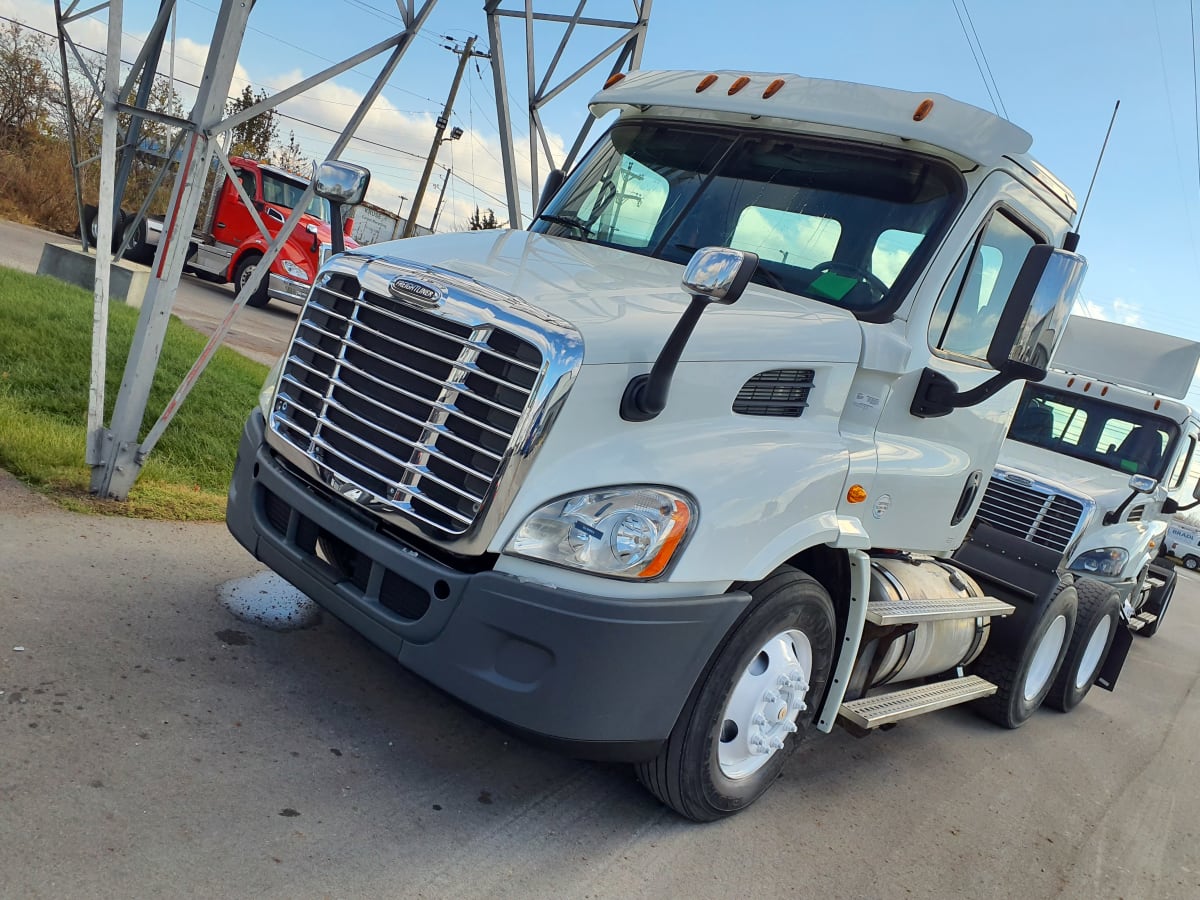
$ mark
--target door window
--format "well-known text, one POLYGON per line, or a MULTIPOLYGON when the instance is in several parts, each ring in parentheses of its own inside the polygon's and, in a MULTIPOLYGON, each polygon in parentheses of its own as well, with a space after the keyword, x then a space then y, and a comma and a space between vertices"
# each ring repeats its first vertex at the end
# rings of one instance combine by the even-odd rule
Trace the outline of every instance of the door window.
POLYGON ((983 360, 1015 281, 1030 248, 1041 241, 1004 211, 997 210, 978 237, 970 253, 963 256, 937 304, 930 326, 930 345, 951 354, 983 360))

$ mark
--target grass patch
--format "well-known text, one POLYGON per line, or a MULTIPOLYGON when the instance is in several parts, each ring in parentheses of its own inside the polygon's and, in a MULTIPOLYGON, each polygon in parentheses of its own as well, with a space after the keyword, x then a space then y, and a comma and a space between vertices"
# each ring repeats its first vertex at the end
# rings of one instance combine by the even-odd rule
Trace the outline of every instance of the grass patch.
MULTIPOLYGON (((267 368, 226 348, 220 348, 150 456, 127 502, 100 501, 87 494, 91 473, 85 462, 86 419, 90 376, 92 295, 50 277, 29 275, 0 267, 0 466, 70 508, 92 512, 177 520, 220 520, 224 515, 226 492, 243 423, 254 404, 267 368)), ((205 337, 174 319, 170 321, 140 437, 144 438, 206 343, 205 337)), ((139 312, 118 302, 110 305, 105 423, 110 419, 139 312)))

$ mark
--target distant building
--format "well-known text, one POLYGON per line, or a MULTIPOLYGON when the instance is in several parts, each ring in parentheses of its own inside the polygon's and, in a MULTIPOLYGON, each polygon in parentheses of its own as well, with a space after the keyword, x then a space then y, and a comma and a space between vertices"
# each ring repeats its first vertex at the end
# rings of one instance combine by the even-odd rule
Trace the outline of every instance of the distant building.
MULTIPOLYGON (((365 245, 398 238, 405 228, 407 220, 396 213, 367 202, 363 202, 355 208, 352 236, 359 244, 365 245)), ((432 233, 430 229, 417 225, 415 229, 415 235, 427 235, 432 233)))

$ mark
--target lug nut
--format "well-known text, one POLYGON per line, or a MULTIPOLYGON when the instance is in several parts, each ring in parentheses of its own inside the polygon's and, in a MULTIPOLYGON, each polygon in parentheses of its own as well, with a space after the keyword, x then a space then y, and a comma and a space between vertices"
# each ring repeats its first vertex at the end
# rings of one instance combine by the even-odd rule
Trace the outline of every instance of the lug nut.
POLYGON ((789 720, 783 721, 783 727, 786 732, 791 733, 796 733, 798 729, 797 725, 793 722, 789 720))
POLYGON ((777 702, 778 698, 777 694, 773 691, 769 690, 763 694, 763 701, 767 703, 773 703, 777 702))
POLYGON ((783 748, 783 742, 781 738, 775 737, 770 740, 769 745, 772 750, 779 750, 783 748))
POLYGON ((767 725, 767 719, 760 713, 753 715, 752 724, 756 726, 762 727, 767 725))

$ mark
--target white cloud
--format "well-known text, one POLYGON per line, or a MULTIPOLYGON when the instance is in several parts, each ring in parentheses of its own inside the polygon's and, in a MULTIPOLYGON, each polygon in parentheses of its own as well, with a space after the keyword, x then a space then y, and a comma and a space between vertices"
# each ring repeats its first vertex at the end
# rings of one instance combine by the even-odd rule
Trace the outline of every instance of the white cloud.
POLYGON ((1093 299, 1084 300, 1081 296, 1077 309, 1088 317, 1121 324, 1140 327, 1144 326, 1143 307, 1138 303, 1117 297, 1106 302, 1093 299))

